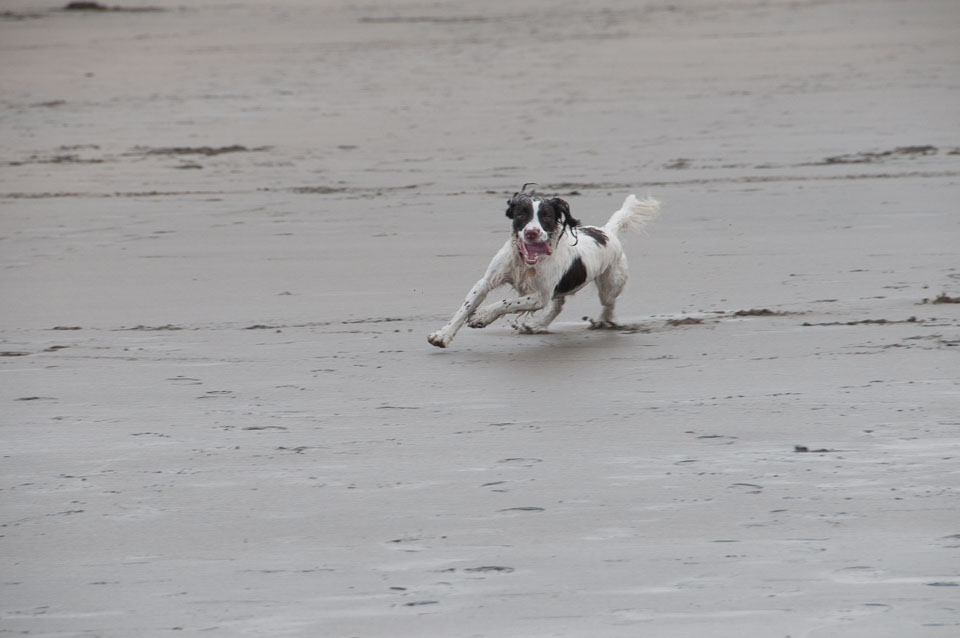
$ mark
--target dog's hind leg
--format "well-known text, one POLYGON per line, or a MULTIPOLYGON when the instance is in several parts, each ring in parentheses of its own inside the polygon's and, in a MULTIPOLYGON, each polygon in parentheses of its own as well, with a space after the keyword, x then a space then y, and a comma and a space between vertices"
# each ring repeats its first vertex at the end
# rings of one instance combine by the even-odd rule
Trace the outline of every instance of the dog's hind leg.
POLYGON ((564 295, 553 299, 545 311, 542 317, 537 318, 537 320, 529 323, 525 322, 521 322, 517 327, 518 331, 525 334, 535 334, 547 332, 550 324, 559 314, 563 307, 565 300, 564 295))
POLYGON ((599 275, 596 279, 596 283, 602 308, 599 318, 595 320, 587 318, 591 324, 591 328, 616 328, 620 327, 615 320, 614 315, 616 300, 624 289, 628 279, 628 271, 626 257, 622 255, 617 263, 599 275))

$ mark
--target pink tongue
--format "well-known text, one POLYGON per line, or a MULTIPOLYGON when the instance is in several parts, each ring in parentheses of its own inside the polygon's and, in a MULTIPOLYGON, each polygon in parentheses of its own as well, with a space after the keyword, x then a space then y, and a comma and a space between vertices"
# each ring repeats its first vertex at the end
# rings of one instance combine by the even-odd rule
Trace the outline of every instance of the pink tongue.
POLYGON ((540 243, 527 243, 525 246, 527 254, 531 256, 543 254, 551 255, 549 245, 545 242, 540 243))

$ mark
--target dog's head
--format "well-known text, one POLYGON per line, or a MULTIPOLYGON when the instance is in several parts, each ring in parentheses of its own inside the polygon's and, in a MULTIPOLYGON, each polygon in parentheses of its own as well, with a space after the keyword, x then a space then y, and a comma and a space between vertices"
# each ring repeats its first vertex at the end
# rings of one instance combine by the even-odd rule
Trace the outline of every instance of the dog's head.
POLYGON ((567 202, 559 198, 546 199, 525 190, 528 185, 508 201, 506 216, 513 220, 513 229, 520 256, 527 265, 535 265, 543 255, 548 257, 567 228, 573 229, 580 225, 579 221, 572 217, 567 202))

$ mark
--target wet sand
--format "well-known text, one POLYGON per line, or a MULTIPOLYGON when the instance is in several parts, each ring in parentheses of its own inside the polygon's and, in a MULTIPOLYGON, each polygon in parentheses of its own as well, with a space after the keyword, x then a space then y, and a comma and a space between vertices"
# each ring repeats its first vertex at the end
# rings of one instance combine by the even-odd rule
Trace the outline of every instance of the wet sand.
POLYGON ((960 215, 960 52, 955 35, 960 13, 952 0, 815 2, 390 2, 126 2, 107 11, 70 11, 14 0, 0 10, 0 268, 0 397, 3 441, 0 634, 38 636, 605 636, 946 637, 960 632, 960 410, 960 215), (593 332, 581 318, 598 309, 592 287, 569 302, 549 335, 519 335, 503 320, 483 330, 464 329, 446 351, 430 347, 425 336, 445 323, 505 238, 504 199, 530 181, 565 200, 584 223, 603 223, 629 192, 660 198, 664 213, 643 237, 625 238, 633 278, 618 306, 623 330, 593 332))

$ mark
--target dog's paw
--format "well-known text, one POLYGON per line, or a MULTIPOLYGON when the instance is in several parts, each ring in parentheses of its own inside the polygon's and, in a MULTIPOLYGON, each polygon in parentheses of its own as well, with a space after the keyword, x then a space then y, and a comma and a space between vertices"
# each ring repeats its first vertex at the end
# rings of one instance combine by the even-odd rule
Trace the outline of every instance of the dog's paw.
POLYGON ((432 332, 428 337, 428 342, 432 345, 445 349, 452 339, 452 337, 447 335, 441 331, 432 332))
POLYGON ((539 326, 535 324, 519 323, 515 327, 519 334, 548 334, 549 332, 546 328, 539 326))
POLYGON ((475 329, 484 328, 490 324, 495 318, 487 315, 486 313, 476 312, 469 320, 467 324, 470 327, 475 329))
POLYGON ((589 322, 589 329, 594 330, 619 330, 625 327, 610 320, 595 320, 586 316, 582 319, 589 322))

